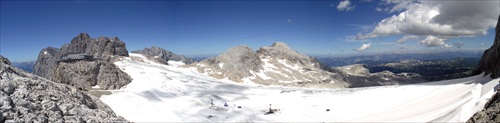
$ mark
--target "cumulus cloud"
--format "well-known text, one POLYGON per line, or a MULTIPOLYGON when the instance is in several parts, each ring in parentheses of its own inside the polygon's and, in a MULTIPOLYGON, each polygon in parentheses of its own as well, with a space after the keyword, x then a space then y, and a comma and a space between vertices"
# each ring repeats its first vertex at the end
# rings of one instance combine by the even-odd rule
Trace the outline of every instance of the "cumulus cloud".
POLYGON ((495 27, 497 19, 500 13, 500 1, 386 1, 385 3, 388 7, 384 9, 378 7, 377 11, 387 10, 390 13, 397 13, 394 15, 384 19, 377 23, 374 28, 366 33, 358 33, 355 37, 355 39, 359 40, 384 36, 405 35, 405 36, 398 40, 399 43, 403 43, 409 40, 416 40, 421 44, 431 47, 436 46, 444 46, 447 40, 452 38, 467 37, 471 37, 479 35, 485 35, 489 28, 495 27))
POLYGON ((447 39, 434 36, 430 35, 428 36, 424 39, 419 41, 420 44, 423 44, 431 47, 434 46, 442 46, 446 44, 446 42, 445 42, 447 39))
POLYGON ((355 6, 350 4, 352 3, 348 0, 343 0, 345 1, 342 1, 338 4, 336 8, 338 9, 336 10, 343 11, 349 11, 353 9, 354 9, 355 6))
POLYGON ((368 44, 362 44, 362 46, 360 48, 356 49, 356 51, 361 52, 362 52, 370 48, 371 47, 371 43, 366 43, 368 44))

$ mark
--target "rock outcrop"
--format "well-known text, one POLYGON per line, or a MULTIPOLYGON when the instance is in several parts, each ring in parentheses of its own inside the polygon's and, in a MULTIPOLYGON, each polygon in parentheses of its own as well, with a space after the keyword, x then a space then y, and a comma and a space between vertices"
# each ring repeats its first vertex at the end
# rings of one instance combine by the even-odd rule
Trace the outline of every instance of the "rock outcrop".
POLYGON ((112 63, 117 57, 124 56, 128 56, 128 52, 125 43, 116 37, 112 38, 104 37, 99 37, 98 39, 92 38, 86 33, 82 33, 72 39, 71 43, 63 45, 60 49, 51 47, 46 48, 41 51, 36 62, 33 73, 42 77, 46 78, 55 82, 64 83, 79 87, 86 89, 89 89, 93 86, 97 85, 102 89, 117 89, 131 82, 131 79, 128 75, 119 69, 112 63), (61 61, 61 57, 68 55, 69 54, 88 54, 93 55, 94 59, 89 60, 71 61, 61 61))
POLYGON ((199 72, 204 73, 216 78, 226 78, 236 82, 250 81, 261 84, 270 85, 280 85, 325 87, 346 87, 350 85, 340 80, 336 79, 337 74, 328 72, 330 69, 319 63, 315 58, 301 54, 288 47, 284 42, 277 42, 268 47, 263 47, 255 52, 250 48, 246 46, 239 46, 231 48, 226 52, 216 57, 206 59, 198 63, 188 65, 188 67, 196 67, 199 72))
POLYGON ((484 71, 486 76, 487 75, 491 73, 491 77, 493 78, 497 78, 500 77, 500 16, 499 19, 497 23, 496 32, 493 45, 488 49, 484 51, 483 55, 477 67, 475 68, 473 73, 477 75, 483 73, 484 71))
POLYGON ((186 64, 190 64, 193 63, 193 60, 182 55, 177 55, 173 53, 172 52, 159 47, 153 46, 152 47, 143 49, 143 50, 132 51, 132 53, 137 53, 142 54, 148 58, 149 59, 153 61, 160 62, 158 63, 168 64, 167 62, 170 60, 177 61, 181 61, 186 64))
POLYGON ((492 122, 496 123, 500 122, 500 115, 499 117, 500 111, 500 92, 499 94, 500 89, 497 89, 497 93, 486 103, 484 109, 481 111, 474 114, 467 122, 468 123, 479 123, 492 122))
MULTIPOLYGON (((484 53, 480 61, 479 65, 475 68, 474 72, 475 74, 479 74, 485 71, 485 75, 492 74, 490 75, 492 78, 496 78, 500 77, 500 18, 499 16, 497 23, 496 32, 493 45, 488 49, 484 51, 484 53)), ((481 111, 476 113, 467 121, 468 123, 485 122, 500 122, 500 89, 497 88, 496 93, 491 100, 490 99, 488 103, 486 103, 485 108, 481 111)))
POLYGON ((128 122, 124 118, 116 116, 114 112, 105 104, 95 97, 84 91, 82 91, 68 85, 53 82, 35 75, 30 74, 12 66, 8 59, 7 59, 0 55, 0 109, 1 113, 0 118, 0 122, 128 122))

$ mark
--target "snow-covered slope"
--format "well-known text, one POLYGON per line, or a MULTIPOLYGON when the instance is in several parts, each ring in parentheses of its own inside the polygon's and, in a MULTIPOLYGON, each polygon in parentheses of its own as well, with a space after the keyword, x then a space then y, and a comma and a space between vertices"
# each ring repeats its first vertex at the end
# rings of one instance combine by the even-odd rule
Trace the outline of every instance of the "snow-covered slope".
POLYGON ((133 122, 150 122, 154 121, 171 122, 179 121, 190 122, 220 122, 231 121, 246 122, 271 121, 288 122, 293 121, 297 122, 304 121, 313 122, 334 121, 406 121, 417 122, 440 121, 465 121, 474 113, 482 109, 483 105, 493 93, 493 89, 498 83, 500 79, 493 79, 480 75, 467 78, 412 85, 398 86, 383 86, 359 88, 320 89, 256 85, 250 82, 240 83, 235 83, 229 80, 214 79, 206 74, 199 73, 193 68, 183 68, 178 66, 183 64, 175 62, 164 65, 153 62, 138 54, 131 53, 129 57, 125 57, 115 64, 134 79, 131 83, 119 90, 113 91, 113 94, 101 96, 101 100, 112 108, 117 114, 133 122), (270 103, 273 109, 277 109, 276 113, 265 115, 269 110, 270 103), (227 102, 227 107, 223 105, 227 102))

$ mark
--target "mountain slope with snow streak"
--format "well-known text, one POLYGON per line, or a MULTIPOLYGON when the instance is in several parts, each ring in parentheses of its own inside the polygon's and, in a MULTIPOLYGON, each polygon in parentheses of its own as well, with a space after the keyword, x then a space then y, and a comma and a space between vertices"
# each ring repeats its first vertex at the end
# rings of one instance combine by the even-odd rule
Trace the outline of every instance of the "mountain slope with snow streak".
POLYGON ((467 78, 401 86, 384 86, 356 88, 321 89, 275 86, 262 86, 250 82, 238 83, 225 79, 216 79, 204 74, 199 73, 196 69, 179 67, 182 63, 173 62, 168 65, 159 64, 151 61, 139 54, 130 53, 130 57, 124 57, 114 64, 134 78, 132 82, 119 90, 115 90, 111 95, 102 95, 101 100, 108 105, 119 115, 133 122, 151 122, 155 121, 170 122, 224 122, 228 121, 245 122, 273 121, 282 122, 295 122, 306 121, 310 122, 363 121, 392 121, 401 122, 406 121, 417 122, 440 121, 459 121, 464 122, 476 112, 482 109, 483 105, 493 93, 493 89, 498 83, 500 79, 493 79, 480 75, 467 78), (270 103, 272 109, 279 110, 272 114, 265 114, 269 109, 270 103), (228 104, 227 108, 224 103, 228 104))

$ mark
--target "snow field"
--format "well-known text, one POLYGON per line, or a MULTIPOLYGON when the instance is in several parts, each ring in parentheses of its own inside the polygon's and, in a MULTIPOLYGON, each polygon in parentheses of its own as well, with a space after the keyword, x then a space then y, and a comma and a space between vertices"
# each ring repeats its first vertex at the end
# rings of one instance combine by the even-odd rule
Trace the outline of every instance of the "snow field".
POLYGON ((482 109, 484 104, 493 93, 493 89, 498 83, 500 79, 491 79, 480 75, 467 78, 401 86, 384 86, 360 88, 332 89, 321 89, 256 85, 250 82, 240 83, 233 82, 226 79, 215 79, 199 73, 193 68, 185 68, 179 67, 183 63, 169 61, 169 65, 159 64, 148 60, 140 54, 129 53, 131 57, 126 57, 114 63, 121 69, 130 75, 134 79, 131 83, 119 90, 115 90, 112 95, 101 95, 101 100, 112 108, 117 114, 133 122, 226 122, 230 121, 237 122, 256 122, 263 121, 270 122, 274 121, 281 122, 328 122, 351 121, 355 122, 368 121, 418 122, 441 121, 465 121, 474 113, 482 109), (272 108, 281 110, 273 114, 265 115, 264 112, 268 110, 270 103, 272 108), (214 106, 210 105, 213 99, 214 106), (227 107, 222 105, 227 102, 227 107))

